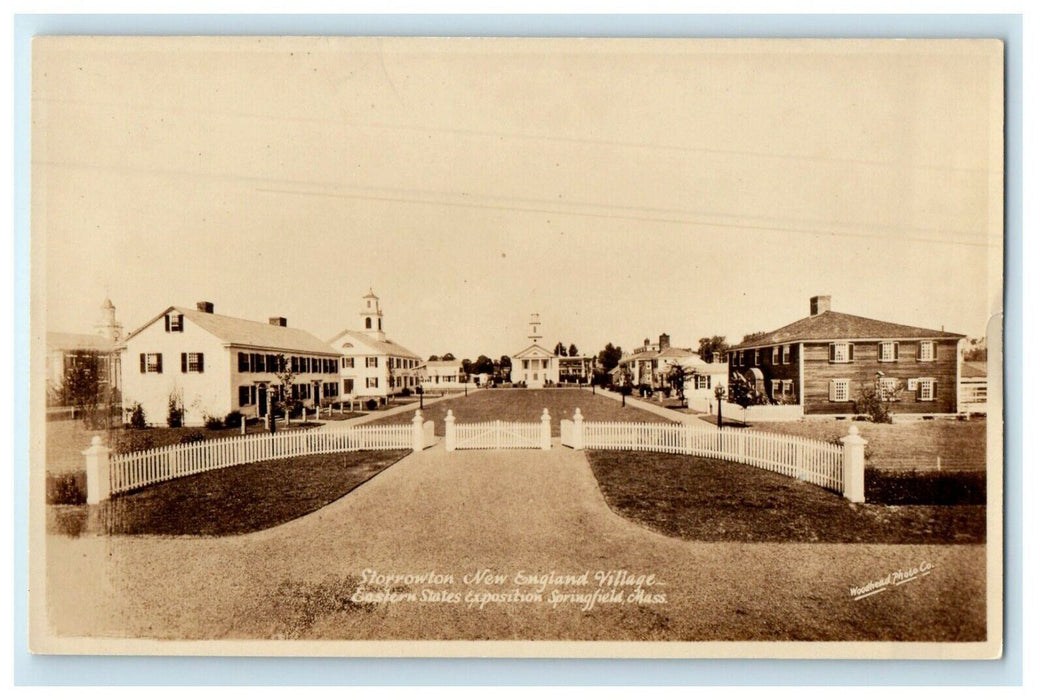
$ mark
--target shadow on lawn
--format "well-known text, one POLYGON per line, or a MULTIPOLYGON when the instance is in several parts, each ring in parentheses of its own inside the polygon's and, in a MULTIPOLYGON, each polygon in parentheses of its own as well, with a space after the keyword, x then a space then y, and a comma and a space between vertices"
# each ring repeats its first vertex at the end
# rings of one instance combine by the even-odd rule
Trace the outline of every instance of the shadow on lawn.
POLYGON ((85 534, 218 536, 248 533, 273 527, 308 514, 340 498, 407 455, 408 451, 371 451, 309 456, 261 462, 214 470, 169 481, 116 497, 98 506, 49 506, 48 532, 76 537, 85 534))
POLYGON ((616 513, 666 535, 701 541, 863 543, 888 544, 965 544, 986 542, 985 505, 910 505, 854 504, 817 486, 750 466, 704 458, 636 452, 587 451, 587 458, 607 503, 616 513))

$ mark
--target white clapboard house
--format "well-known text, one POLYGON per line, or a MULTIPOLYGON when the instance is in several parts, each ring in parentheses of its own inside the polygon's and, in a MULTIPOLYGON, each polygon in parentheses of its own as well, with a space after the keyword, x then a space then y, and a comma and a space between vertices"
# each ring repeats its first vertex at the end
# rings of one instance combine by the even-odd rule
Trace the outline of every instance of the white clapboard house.
POLYGON ((383 328, 383 314, 379 298, 371 290, 362 299, 359 328, 342 330, 329 341, 328 348, 339 355, 339 375, 338 400, 354 403, 372 400, 380 404, 385 403, 392 396, 408 390, 412 393, 418 385, 418 369, 421 362, 421 357, 388 338, 383 328))
POLYGON ((170 401, 181 405, 184 425, 203 425, 208 418, 223 418, 235 410, 248 418, 268 415, 271 401, 282 395, 277 373, 288 363, 294 374, 292 392, 306 406, 313 406, 323 399, 336 400, 338 387, 338 354, 320 339, 304 330, 288 327, 286 317, 273 317, 266 323, 215 314, 211 302, 198 302, 196 309, 170 306, 128 336, 122 346, 123 386, 123 406, 127 416, 137 402, 143 407, 147 424, 166 425, 170 401))

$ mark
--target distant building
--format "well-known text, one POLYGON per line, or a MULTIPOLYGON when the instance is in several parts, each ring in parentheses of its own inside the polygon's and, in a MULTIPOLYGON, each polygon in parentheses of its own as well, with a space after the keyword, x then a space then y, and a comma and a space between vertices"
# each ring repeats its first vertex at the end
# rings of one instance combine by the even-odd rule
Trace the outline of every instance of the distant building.
POLYGON ((430 360, 421 364, 418 372, 421 385, 426 393, 444 391, 463 390, 468 378, 462 368, 462 360, 430 360))
POLYGON ((72 368, 87 362, 94 366, 99 380, 99 395, 103 398, 110 398, 117 406, 120 401, 121 377, 118 344, 122 340, 123 326, 116 320, 115 305, 106 297, 101 308, 101 316, 93 334, 53 332, 47 332, 46 339, 47 404, 51 407, 70 406, 71 400, 68 394, 65 380, 72 368))
POLYGON ((620 359, 617 368, 611 373, 615 383, 620 384, 623 380, 625 368, 633 386, 645 385, 654 390, 672 388, 672 375, 676 367, 680 367, 684 374, 683 391, 688 407, 696 410, 709 411, 715 387, 720 384, 727 387, 728 379, 728 367, 726 363, 708 363, 702 360, 696 352, 689 348, 672 347, 669 333, 661 333, 656 344, 646 338, 641 345, 620 359))
POLYGON ((208 417, 223 418, 233 410, 248 417, 269 415, 271 400, 278 400, 284 396, 277 374, 287 366, 296 374, 291 391, 306 406, 314 406, 325 397, 336 396, 339 355, 318 338, 303 330, 287 327, 286 317, 273 317, 266 323, 215 314, 212 302, 199 302, 195 309, 170 306, 129 335, 123 345, 124 386, 123 403, 125 411, 130 411, 135 403, 141 403, 148 424, 161 425, 167 422, 169 401, 173 398, 184 410, 183 425, 202 425, 208 417))
POLYGON ((517 384, 522 383, 528 388, 539 388, 545 386, 558 384, 559 380, 559 357, 549 350, 543 347, 540 343, 542 339, 541 324, 539 314, 533 313, 530 318, 527 337, 530 343, 526 348, 512 356, 511 382, 517 384))
POLYGON ((730 348, 729 365, 732 374, 744 376, 773 402, 801 404, 804 414, 852 414, 856 412, 855 402, 862 390, 869 387, 890 400, 892 412, 922 414, 957 413, 961 369, 959 345, 964 337, 960 334, 881 321, 832 311, 830 296, 815 296, 810 299, 810 316, 730 348))
POLYGON ((389 339, 383 328, 383 314, 379 297, 371 290, 363 297, 358 330, 345 329, 333 337, 328 344, 339 354, 339 371, 340 381, 337 399, 344 401, 371 398, 385 404, 389 398, 405 389, 414 390, 419 384, 419 367, 422 359, 413 352, 389 339))

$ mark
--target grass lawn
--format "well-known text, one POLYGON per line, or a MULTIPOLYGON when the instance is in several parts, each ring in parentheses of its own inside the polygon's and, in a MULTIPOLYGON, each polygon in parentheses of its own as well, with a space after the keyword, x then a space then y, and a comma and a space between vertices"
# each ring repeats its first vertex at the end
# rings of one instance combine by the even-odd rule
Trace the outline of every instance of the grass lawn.
POLYGON ((876 543, 880 544, 964 544, 985 542, 985 507, 980 505, 928 506, 892 506, 872 504, 849 504, 844 498, 819 487, 755 467, 698 457, 637 452, 587 451, 587 458, 609 507, 622 516, 667 535, 701 541, 876 543))
MULTIPOLYGON (((179 428, 153 427, 140 430, 119 427, 114 429, 110 437, 105 430, 87 430, 81 421, 51 421, 46 424, 46 462, 48 474, 83 470, 85 466, 82 451, 89 447, 93 436, 98 435, 118 452, 130 452, 181 443, 186 435, 200 434, 204 440, 209 440, 240 435, 240 428, 226 428, 212 430, 201 427, 179 428)), ((247 434, 265 433, 263 422, 255 422, 247 425, 247 434)), ((290 430, 308 429, 318 424, 312 423, 291 422, 290 430)), ((286 430, 285 421, 278 421, 279 431, 286 430)))
POLYGON ((981 418, 965 421, 950 420, 902 421, 891 424, 877 424, 863 421, 809 420, 789 422, 771 422, 751 424, 749 429, 795 435, 833 442, 847 434, 851 425, 856 425, 861 435, 868 441, 867 454, 868 466, 883 469, 935 469, 937 456, 942 470, 960 470, 965 469, 984 470, 986 463, 986 421, 981 418))
MULTIPOLYGON (((220 469, 172 480, 115 498, 105 504, 98 514, 98 528, 110 534, 219 536, 245 533, 270 528, 308 514, 338 499, 404 457, 409 451, 369 451, 309 456, 255 463, 220 469)), ((87 525, 88 509, 85 505, 50 507, 49 529, 65 534, 79 534, 87 525)))
MULTIPOLYGON (((480 391, 441 402, 425 409, 425 418, 435 420, 436 435, 445 435, 444 418, 447 410, 452 410, 458 422, 477 422, 494 420, 538 422, 544 408, 548 409, 551 419, 552 436, 559 436, 561 419, 571 418, 576 408, 580 409, 586 421, 667 422, 664 418, 630 405, 621 408, 620 401, 592 394, 589 390, 574 388, 551 389, 500 389, 480 391)), ((369 424, 396 424, 409 423, 414 415, 408 411, 376 420, 369 424)))

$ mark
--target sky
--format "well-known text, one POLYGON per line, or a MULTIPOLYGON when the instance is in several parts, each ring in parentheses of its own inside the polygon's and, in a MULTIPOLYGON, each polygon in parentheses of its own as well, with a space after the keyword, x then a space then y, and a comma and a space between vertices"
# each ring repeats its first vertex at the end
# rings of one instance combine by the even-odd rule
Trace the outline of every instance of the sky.
POLYGON ((419 354, 509 355, 525 348, 529 314, 540 313, 548 348, 558 341, 592 354, 609 342, 630 349, 666 331, 675 345, 695 347, 701 337, 724 334, 730 342, 807 317, 811 295, 830 294, 834 310, 981 337, 990 314, 1000 309, 1003 223, 1003 51, 999 42, 935 41, 451 40, 288 38, 46 38, 34 40, 32 193, 33 329, 89 333, 107 296, 130 331, 169 306, 212 301, 218 313, 259 320, 278 315, 326 340, 343 328, 358 328, 362 297, 371 287, 381 298, 387 335, 419 354))

